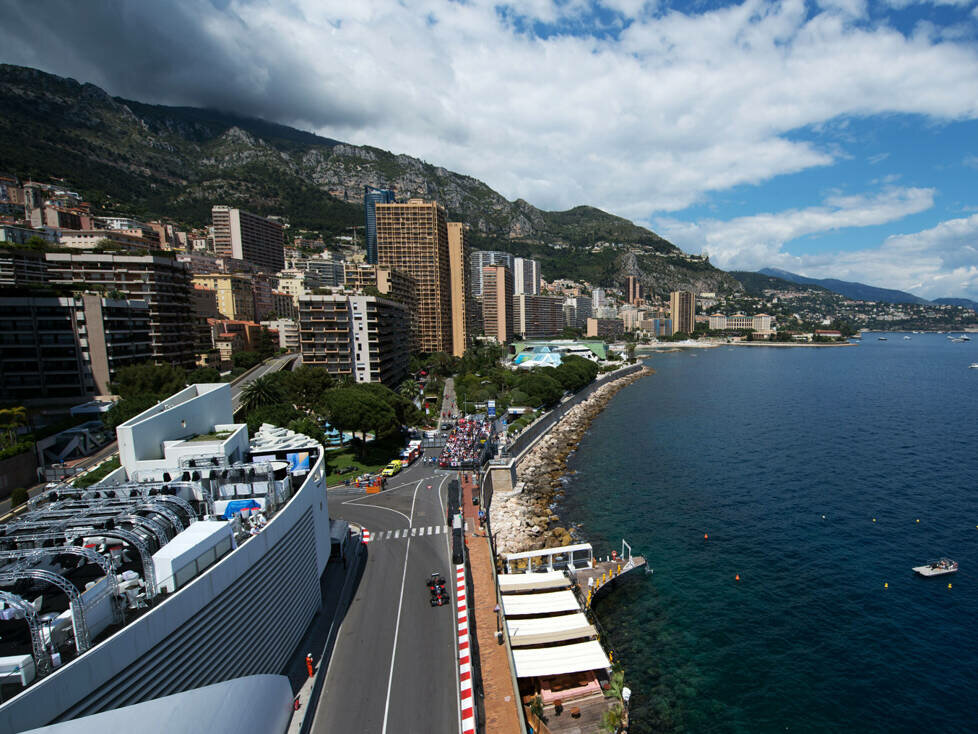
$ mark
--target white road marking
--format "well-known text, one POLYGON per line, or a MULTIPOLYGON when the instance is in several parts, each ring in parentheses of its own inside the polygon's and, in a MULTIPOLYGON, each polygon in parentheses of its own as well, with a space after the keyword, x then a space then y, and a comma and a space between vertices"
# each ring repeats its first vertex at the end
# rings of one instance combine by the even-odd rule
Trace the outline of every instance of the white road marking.
MULTIPOLYGON (((382 734, 386 734, 393 678, 395 666, 395 662, 403 600, 410 546, 410 539, 409 537, 405 555, 400 593, 392 652, 386 698, 382 734)), ((415 488, 413 495, 411 510, 411 517, 408 519, 409 525, 413 523, 413 516, 418 487, 420 487, 420 480, 415 488)))

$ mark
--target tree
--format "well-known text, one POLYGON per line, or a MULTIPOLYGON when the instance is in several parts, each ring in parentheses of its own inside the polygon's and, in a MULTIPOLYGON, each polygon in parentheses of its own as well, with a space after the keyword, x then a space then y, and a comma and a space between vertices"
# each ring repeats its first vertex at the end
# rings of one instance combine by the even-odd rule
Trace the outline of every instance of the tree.
POLYGON ((15 508, 26 503, 29 497, 27 489, 18 487, 12 490, 10 494, 10 504, 11 508, 15 508))
POLYGON ((306 417, 291 405, 283 403, 277 403, 260 407, 248 412, 245 418, 250 435, 254 435, 260 428, 262 424, 266 423, 276 426, 287 427, 294 421, 306 417))
POLYGON ((321 403, 324 393, 334 386, 334 379, 324 367, 304 365, 291 372, 282 371, 278 373, 282 375, 290 397, 295 404, 305 409, 310 410, 321 403))
POLYGON ((242 351, 232 354, 232 361, 234 368, 247 370, 257 365, 263 361, 261 355, 254 351, 242 351))
POLYGON ((149 363, 130 365, 120 369, 111 385, 111 389, 117 394, 124 399, 147 395, 152 396, 158 401, 183 389, 187 385, 186 374, 182 368, 171 365, 157 365, 149 363))
POLYGON ((27 425, 28 416, 25 406, 15 406, 15 407, 0 409, 0 430, 4 431, 4 437, 3 446, 12 445, 17 442, 16 434, 18 428, 27 425))
POLYGON ((249 413, 258 408, 282 403, 286 399, 283 391, 271 380, 266 376, 261 376, 245 385, 241 392, 241 409, 247 413, 249 413))
MULTIPOLYGON (((324 396, 324 410, 332 426, 342 431, 361 432, 365 445, 367 432, 372 431, 377 437, 398 429, 400 425, 394 410, 381 399, 369 391, 350 387, 342 387, 328 391, 324 396)), ((358 450, 362 458, 363 445, 358 450)))
POLYGON ((119 425, 152 407, 159 401, 155 395, 149 394, 138 394, 119 401, 103 415, 102 422, 108 429, 113 430, 119 425))
POLYGON ((203 367, 194 370, 187 375, 187 384, 212 383, 221 382, 221 375, 218 369, 211 367, 203 367))

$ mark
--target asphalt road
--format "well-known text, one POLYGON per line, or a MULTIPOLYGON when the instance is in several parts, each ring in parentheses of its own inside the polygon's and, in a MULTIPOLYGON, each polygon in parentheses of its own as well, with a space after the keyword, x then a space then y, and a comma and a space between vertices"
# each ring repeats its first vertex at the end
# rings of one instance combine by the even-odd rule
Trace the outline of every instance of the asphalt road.
POLYGON ((239 381, 231 385, 232 401, 232 407, 233 411, 237 411, 240 406, 240 395, 242 390, 247 384, 264 375, 283 369, 287 363, 296 358, 296 354, 291 354, 273 359, 264 363, 239 381))
POLYGON ((330 515, 362 525, 371 535, 363 577, 339 631, 313 727, 313 732, 361 732, 365 734, 460 731, 453 571, 450 554, 450 535, 445 525, 447 486, 456 473, 440 471, 419 462, 389 480, 387 491, 372 495, 330 489, 330 515), (435 570, 445 576, 452 604, 433 608, 425 579, 435 570))

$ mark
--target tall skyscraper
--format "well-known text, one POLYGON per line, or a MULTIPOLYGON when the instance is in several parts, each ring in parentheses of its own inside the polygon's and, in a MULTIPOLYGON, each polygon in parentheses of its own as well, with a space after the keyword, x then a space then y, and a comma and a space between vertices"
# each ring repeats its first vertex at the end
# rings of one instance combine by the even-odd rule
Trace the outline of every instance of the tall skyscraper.
POLYGON ((675 291, 670 293, 670 304, 673 333, 679 333, 692 334, 695 327, 695 296, 692 292, 682 291, 675 291))
POLYGON ((365 186, 364 195, 366 260, 367 264, 378 264, 376 209, 376 204, 386 204, 395 202, 393 190, 365 186))
POLYGON ((488 266, 499 265, 504 265, 512 271, 514 258, 510 253, 498 251, 474 251, 471 255, 471 291, 474 298, 483 298, 483 269, 488 266))
POLYGON ((540 262, 526 258, 514 258, 513 263, 514 285, 514 295, 520 295, 525 294, 532 295, 536 295, 540 294, 540 262))
POLYGON ((483 268, 483 319, 485 336, 494 337, 502 344, 512 341, 513 335, 513 279, 511 270, 503 265, 496 265, 483 268))
POLYGON ((232 207, 216 205, 212 207, 212 219, 215 254, 220 257, 230 257, 243 260, 269 272, 278 272, 284 268, 284 250, 283 227, 281 223, 232 207))
POLYGON ((469 279, 470 275, 468 266, 470 255, 464 224, 459 222, 447 222, 449 250, 452 331, 453 344, 452 355, 462 357, 474 333, 474 317, 469 279))
POLYGON ((601 288, 593 288, 591 296, 593 309, 597 309, 607 305, 607 297, 605 289, 601 288))
POLYGON ((418 305, 414 316, 420 349, 424 352, 442 351, 451 353, 453 349, 452 323, 451 274, 447 222, 444 208, 436 202, 429 202, 419 199, 412 199, 405 203, 376 203, 377 245, 377 259, 379 265, 397 270, 413 277, 417 282, 418 305))
POLYGON ((625 278, 627 302, 634 305, 638 305, 638 302, 642 295, 642 289, 640 281, 637 276, 630 275, 625 278))

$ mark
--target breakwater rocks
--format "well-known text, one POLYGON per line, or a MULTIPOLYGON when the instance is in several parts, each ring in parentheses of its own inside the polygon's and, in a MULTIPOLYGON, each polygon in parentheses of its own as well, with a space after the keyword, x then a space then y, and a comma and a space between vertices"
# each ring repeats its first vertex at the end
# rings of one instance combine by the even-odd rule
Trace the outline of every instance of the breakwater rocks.
POLYGON ((559 525, 559 519, 553 511, 554 503, 563 492, 563 479, 567 473, 566 462, 568 455, 575 450, 594 417, 600 413, 615 394, 624 387, 653 372, 651 368, 645 367, 639 371, 612 381, 596 389, 588 398, 572 408, 523 456, 517 466, 517 479, 523 486, 522 492, 509 497, 494 496, 490 512, 491 527, 496 537, 497 551, 509 553, 571 544, 573 540, 569 531, 559 525))

